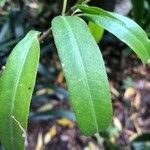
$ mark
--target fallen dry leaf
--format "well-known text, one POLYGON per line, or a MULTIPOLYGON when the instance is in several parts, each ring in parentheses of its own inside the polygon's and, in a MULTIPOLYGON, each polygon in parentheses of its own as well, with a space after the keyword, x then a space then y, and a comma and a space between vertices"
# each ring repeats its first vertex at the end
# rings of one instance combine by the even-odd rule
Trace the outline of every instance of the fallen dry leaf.
POLYGON ((136 94, 136 90, 134 88, 130 87, 128 88, 127 88, 124 94, 124 99, 128 100, 132 100, 135 96, 136 94))
POLYGON ((57 122, 58 124, 64 127, 66 127, 73 128, 74 126, 74 124, 71 120, 64 118, 60 119, 58 119, 57 122))
POLYGON ((43 139, 41 131, 40 133, 38 133, 37 143, 36 146, 35 150, 43 150, 43 139))
POLYGON ((48 144, 51 140, 52 138, 56 136, 57 132, 56 126, 52 126, 49 131, 45 134, 44 139, 44 144, 48 144))
POLYGON ((138 91, 133 101, 132 102, 132 106, 133 106, 137 109, 141 108, 140 107, 141 101, 141 95, 138 91))

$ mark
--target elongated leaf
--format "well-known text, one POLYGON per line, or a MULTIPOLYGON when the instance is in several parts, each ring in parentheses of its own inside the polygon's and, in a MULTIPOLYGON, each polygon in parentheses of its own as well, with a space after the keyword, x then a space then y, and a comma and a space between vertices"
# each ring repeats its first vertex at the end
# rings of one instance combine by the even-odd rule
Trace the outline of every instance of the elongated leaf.
POLYGON ((91 135, 95 133, 108 127, 111 121, 112 114, 112 110, 110 94, 108 82, 104 64, 102 56, 98 47, 86 24, 83 20, 79 18, 74 16, 68 17, 64 17, 58 16, 53 19, 52 24, 52 30, 54 37, 55 42, 66 78, 70 96, 72 105, 80 128, 83 133, 87 135, 91 135))
POLYGON ((79 0, 75 3, 78 4, 85 4, 89 2, 90 1, 92 0, 79 0))
POLYGON ((27 122, 30 102, 31 96, 33 91, 38 64, 39 58, 39 43, 37 38, 38 32, 34 31, 30 31, 23 40, 20 41, 13 50, 8 59, 7 64, 6 62, 6 67, 0 79, 0 140, 6 150, 22 150, 24 149, 25 133, 23 133, 24 129, 25 131, 27 127, 27 122))
POLYGON ((141 59, 143 63, 148 63, 150 60, 150 41, 147 36, 143 29, 137 24, 135 22, 128 18, 115 13, 111 13, 102 9, 95 7, 91 7, 80 5, 78 5, 78 8, 82 10, 86 14, 82 14, 84 17, 91 21, 92 21, 98 25, 102 26, 103 28, 107 30, 113 34, 128 45, 141 59))
POLYGON ((77 3, 78 4, 82 4, 85 0, 78 0, 77 3))
POLYGON ((141 23, 144 11, 144 0, 131 0, 133 7, 133 15, 136 22, 141 25, 142 21, 141 23))
POLYGON ((98 25, 90 21, 89 20, 88 26, 91 32, 97 43, 102 39, 104 33, 104 29, 98 25))

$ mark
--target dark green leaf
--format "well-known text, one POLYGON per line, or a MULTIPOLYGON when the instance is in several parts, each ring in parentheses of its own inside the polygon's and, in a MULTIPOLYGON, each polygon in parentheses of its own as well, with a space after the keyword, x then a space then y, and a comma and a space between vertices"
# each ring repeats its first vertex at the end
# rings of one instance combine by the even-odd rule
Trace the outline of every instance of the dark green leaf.
POLYGON ((8 35, 9 26, 9 22, 7 21, 3 26, 0 31, 0 43, 2 43, 6 37, 7 33, 8 35))
POLYGON ((78 0, 77 3, 78 4, 82 4, 85 0, 78 0))
POLYGON ((83 133, 87 135, 91 135, 102 130, 106 129, 109 125, 111 121, 112 115, 112 110, 110 93, 109 88, 108 81, 103 60, 102 56, 98 47, 86 24, 83 20, 79 18, 74 16, 68 17, 63 17, 59 16, 54 18, 52 22, 52 30, 55 42, 62 65, 65 75, 67 82, 72 105, 80 128, 83 133))
POLYGON ((76 4, 85 4, 89 2, 90 1, 92 0, 78 0, 76 4))
POLYGON ((139 24, 141 24, 142 19, 144 11, 144 0, 131 0, 133 7, 133 14, 135 21, 139 24))
POLYGON ((135 22, 128 18, 115 13, 112 13, 96 7, 91 7, 80 5, 78 5, 78 9, 79 8, 86 13, 81 15, 83 16, 89 20, 101 26, 113 34, 128 45, 141 59, 143 63, 149 63, 150 61, 150 41, 147 36, 143 29, 137 24, 135 22))
POLYGON ((13 50, 8 59, 7 64, 6 62, 6 67, 0 79, 0 140, 6 150, 23 150, 24 148, 25 135, 24 131, 26 130, 27 126, 28 115, 30 102, 35 82, 39 58, 40 47, 39 46, 39 42, 37 38, 38 32, 36 31, 30 31, 23 40, 20 41, 13 50))

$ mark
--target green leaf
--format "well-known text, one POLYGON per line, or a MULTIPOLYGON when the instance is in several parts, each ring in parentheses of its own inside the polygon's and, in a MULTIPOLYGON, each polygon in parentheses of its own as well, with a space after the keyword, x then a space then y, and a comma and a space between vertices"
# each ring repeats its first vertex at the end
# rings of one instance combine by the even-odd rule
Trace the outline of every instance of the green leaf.
POLYGON ((79 0, 75 3, 79 4, 82 4, 85 0, 79 0))
POLYGON ((32 94, 34 87, 37 70, 39 58, 39 53, 40 51, 39 42, 36 36, 40 33, 36 31, 30 31, 25 37, 25 38, 18 43, 11 53, 7 61, 5 70, 4 71, 1 78, 0 79, 0 140, 2 144, 6 150, 22 150, 24 149, 25 133, 27 126, 28 115, 30 102, 32 94))
POLYGON ((102 130, 106 129, 109 125, 111 121, 112 115, 112 111, 111 98, 109 88, 108 81, 102 56, 98 47, 86 24, 83 20, 79 18, 74 16, 66 17, 58 16, 53 19, 52 24, 52 30, 55 42, 62 65, 67 83, 71 101, 76 117, 77 121, 82 132, 87 135, 91 135, 102 130))
POLYGON ((88 26, 91 32, 97 43, 102 39, 104 33, 104 29, 100 26, 90 21, 89 20, 88 26))
POLYGON ((79 0, 75 3, 78 4, 85 4, 89 2, 90 1, 92 0, 79 0))
POLYGON ((133 15, 136 22, 141 25, 142 21, 141 23, 144 11, 144 0, 131 0, 133 7, 133 15))
POLYGON ((85 12, 82 16, 98 25, 102 26, 103 28, 107 30, 113 34, 129 46, 139 57, 142 61, 144 63, 149 63, 150 61, 150 41, 147 36, 143 29, 136 23, 130 19, 128 18, 115 13, 112 13, 96 7, 91 7, 80 5, 78 5, 78 8, 85 12))

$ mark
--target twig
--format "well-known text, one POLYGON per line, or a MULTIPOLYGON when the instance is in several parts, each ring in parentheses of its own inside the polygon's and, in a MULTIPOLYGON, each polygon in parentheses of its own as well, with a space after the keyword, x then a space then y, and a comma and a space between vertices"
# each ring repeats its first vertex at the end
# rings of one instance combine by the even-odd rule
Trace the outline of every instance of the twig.
POLYGON ((99 133, 96 133, 95 136, 97 140, 98 145, 101 145, 103 141, 103 139, 101 138, 99 133))
POLYGON ((74 11, 73 12, 71 15, 72 16, 79 12, 83 12, 79 9, 77 9, 74 11))
POLYGON ((67 0, 64 0, 63 3, 62 13, 61 13, 63 17, 65 15, 67 4, 67 0))
POLYGON ((86 4, 90 2, 92 0, 86 0, 82 3, 85 4, 86 4))
MULTIPOLYGON (((80 4, 81 6, 81 4, 84 5, 85 5, 91 1, 92 0, 86 0, 80 4)), ((75 4, 75 5, 71 7, 71 10, 77 9, 77 7, 78 3, 75 4)))
POLYGON ((50 28, 39 37, 39 41, 41 42, 50 34, 51 30, 51 28, 50 28))

